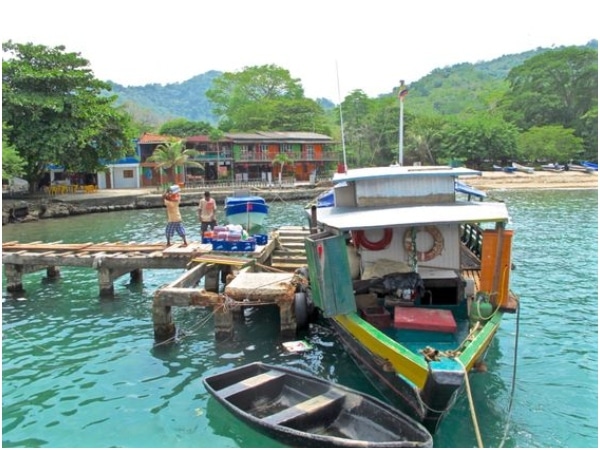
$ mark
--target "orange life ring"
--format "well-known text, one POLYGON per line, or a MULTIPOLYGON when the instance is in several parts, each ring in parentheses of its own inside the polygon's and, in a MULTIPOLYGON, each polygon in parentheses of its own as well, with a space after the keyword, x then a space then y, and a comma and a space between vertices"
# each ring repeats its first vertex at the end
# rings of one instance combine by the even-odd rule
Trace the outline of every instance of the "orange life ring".
POLYGON ((438 228, 434 226, 421 226, 409 228, 405 232, 403 241, 405 251, 412 254, 416 251, 417 257, 419 262, 429 261, 440 255, 444 247, 444 239, 442 234, 438 228), (413 229, 415 229, 415 234, 423 231, 429 233, 433 240, 433 245, 428 251, 417 251, 416 250, 413 245, 413 229))
POLYGON ((382 250, 388 246, 391 242, 393 237, 393 229, 389 228, 385 228, 383 236, 379 241, 373 242, 368 240, 365 236, 363 230, 357 230, 352 233, 354 242, 357 247, 360 246, 364 248, 369 250, 376 251, 382 250))

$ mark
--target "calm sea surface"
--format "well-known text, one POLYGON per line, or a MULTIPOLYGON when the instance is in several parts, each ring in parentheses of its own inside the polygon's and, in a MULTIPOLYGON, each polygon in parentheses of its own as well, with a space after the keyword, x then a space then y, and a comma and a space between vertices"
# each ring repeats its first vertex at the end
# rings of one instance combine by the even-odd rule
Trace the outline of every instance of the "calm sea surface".
MULTIPOLYGON (((282 447, 279 443, 258 433, 232 417, 206 393, 200 378, 222 369, 257 360, 300 368, 377 396, 325 325, 314 325, 300 335, 314 346, 304 354, 286 354, 279 338, 277 309, 254 309, 237 328, 234 340, 216 344, 209 311, 191 308, 175 308, 174 319, 182 333, 176 344, 155 345, 151 317, 152 294, 157 288, 181 275, 182 270, 145 270, 143 285, 130 285, 128 276, 116 280, 114 301, 99 301, 97 275, 92 269, 62 268, 61 280, 48 283, 42 272, 24 277, 25 294, 17 299, 6 293, 3 276, 2 327, 2 446, 8 447, 282 447)), ((507 200, 515 229, 512 288, 521 296, 521 315, 506 315, 487 357, 488 371, 471 376, 471 385, 483 443, 487 447, 499 447, 506 433, 505 447, 598 447, 598 190, 494 192, 494 196, 507 200)), ((163 241, 165 210, 157 209, 91 215, 2 227, 2 241, 44 242, 163 241)), ((447 416, 434 437, 435 447, 477 447, 477 443, 466 398, 461 398, 447 416)), ((273 203, 266 230, 288 224, 305 224, 301 203, 273 203)), ((199 231, 193 207, 185 207, 182 212, 192 240, 197 240, 199 231)))

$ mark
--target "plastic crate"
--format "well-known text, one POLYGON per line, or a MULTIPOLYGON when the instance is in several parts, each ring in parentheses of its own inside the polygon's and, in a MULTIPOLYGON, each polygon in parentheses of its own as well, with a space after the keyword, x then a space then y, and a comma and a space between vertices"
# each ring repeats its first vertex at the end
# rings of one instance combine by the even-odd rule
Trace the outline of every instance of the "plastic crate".
POLYGON ((255 240, 257 245, 266 245, 268 241, 268 236, 263 234, 255 234, 252 236, 255 240))
POLYGON ((255 241, 253 240, 228 241, 224 240, 213 240, 212 244, 213 248, 213 251, 240 252, 251 252, 255 251, 256 245, 255 241))

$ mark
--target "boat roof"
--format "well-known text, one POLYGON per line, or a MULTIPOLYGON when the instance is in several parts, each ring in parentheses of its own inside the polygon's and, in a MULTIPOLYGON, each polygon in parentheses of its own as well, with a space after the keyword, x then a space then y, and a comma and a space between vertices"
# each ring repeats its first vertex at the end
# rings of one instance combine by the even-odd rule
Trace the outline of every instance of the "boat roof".
POLYGON ((350 169, 344 173, 337 173, 333 175, 333 183, 374 179, 379 178, 421 176, 430 176, 434 177, 447 176, 457 177, 462 176, 480 176, 482 173, 476 170, 463 167, 454 168, 447 166, 390 166, 386 167, 379 167, 350 169))
POLYGON ((508 222, 510 217, 506 205, 500 202, 454 202, 456 203, 419 206, 372 207, 325 207, 317 209, 317 221, 327 226, 344 231, 355 229, 370 229, 400 226, 415 226, 437 224, 490 222, 508 222))

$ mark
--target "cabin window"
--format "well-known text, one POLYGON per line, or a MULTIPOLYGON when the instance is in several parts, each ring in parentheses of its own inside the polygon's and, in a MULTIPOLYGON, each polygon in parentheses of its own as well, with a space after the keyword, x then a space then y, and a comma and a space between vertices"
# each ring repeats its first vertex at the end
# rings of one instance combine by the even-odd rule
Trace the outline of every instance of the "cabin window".
POLYGON ((134 171, 130 169, 128 169, 123 171, 123 178, 127 179, 134 178, 134 171))

